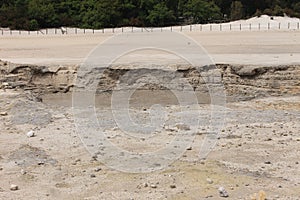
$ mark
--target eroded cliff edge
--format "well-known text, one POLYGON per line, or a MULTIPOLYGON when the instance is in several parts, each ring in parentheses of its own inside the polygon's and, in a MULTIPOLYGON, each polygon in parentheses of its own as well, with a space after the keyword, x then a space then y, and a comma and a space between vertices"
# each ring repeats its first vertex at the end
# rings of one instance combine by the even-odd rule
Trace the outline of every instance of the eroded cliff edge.
MULTIPOLYGON (((129 66, 124 66, 112 67, 101 71, 93 70, 80 75, 83 78, 100 73, 104 74, 98 78, 98 87, 99 91, 111 92, 115 88, 116 84, 123 81, 127 85, 134 85, 138 82, 132 81, 132 77, 136 77, 136 79, 142 87, 138 86, 137 89, 150 90, 166 90, 171 89, 154 83, 144 78, 145 83, 140 84, 141 80, 137 78, 148 74, 155 76, 160 76, 162 80, 167 82, 177 78, 186 80, 196 92, 207 93, 208 90, 206 86, 208 77, 213 77, 215 73, 221 78, 221 82, 224 86, 227 96, 230 101, 248 100, 261 97, 270 96, 291 96, 300 94, 300 66, 294 65, 270 66, 228 65, 226 64, 221 64, 214 66, 204 66, 197 69, 187 66, 180 65, 176 66, 172 66, 173 70, 161 68, 132 68, 129 66), (131 78, 123 78, 129 75, 131 78)), ((76 84, 76 80, 80 66, 41 66, 16 64, 0 61, 0 87, 3 89, 12 89, 31 90, 36 96, 52 93, 63 93, 72 92, 76 84)), ((182 89, 175 85, 173 89, 182 89)))

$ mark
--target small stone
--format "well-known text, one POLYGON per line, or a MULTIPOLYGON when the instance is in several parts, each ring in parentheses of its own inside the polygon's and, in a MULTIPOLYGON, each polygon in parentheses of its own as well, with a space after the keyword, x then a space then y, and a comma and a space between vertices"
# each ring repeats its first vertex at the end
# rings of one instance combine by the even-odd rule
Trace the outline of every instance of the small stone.
POLYGON ((99 167, 97 168, 93 171, 98 172, 102 170, 103 169, 99 167))
POLYGON ((269 161, 267 161, 263 163, 270 165, 272 163, 269 161))
POLYGON ((155 189, 156 187, 157 189, 157 185, 153 184, 151 184, 150 187, 155 189))
POLYGON ((21 169, 21 174, 24 175, 27 173, 24 169, 21 169))
POLYGON ((91 174, 90 177, 92 178, 96 178, 96 175, 95 174, 91 174))
POLYGON ((177 186, 173 184, 171 185, 170 186, 171 189, 175 189, 176 187, 177 186))
POLYGON ((211 179, 207 178, 206 180, 208 184, 213 184, 213 181, 211 179))
POLYGON ((26 134, 27 136, 27 137, 31 138, 29 137, 34 137, 35 135, 34 131, 30 131, 26 134))
POLYGON ((219 187, 219 189, 218 189, 220 197, 224 197, 225 198, 229 197, 228 193, 225 189, 224 187, 219 187))
POLYGON ((148 187, 148 183, 144 183, 143 185, 145 188, 148 187))
POLYGON ((40 165, 44 165, 45 163, 45 162, 41 160, 40 162, 39 160, 37 164, 40 165))
POLYGON ((0 112, 0 115, 3 116, 7 116, 9 114, 6 112, 0 112))
POLYGON ((16 185, 12 184, 10 187, 10 190, 12 191, 16 191, 20 188, 16 185))
POLYGON ((192 147, 189 147, 185 150, 191 151, 192 149, 192 147))

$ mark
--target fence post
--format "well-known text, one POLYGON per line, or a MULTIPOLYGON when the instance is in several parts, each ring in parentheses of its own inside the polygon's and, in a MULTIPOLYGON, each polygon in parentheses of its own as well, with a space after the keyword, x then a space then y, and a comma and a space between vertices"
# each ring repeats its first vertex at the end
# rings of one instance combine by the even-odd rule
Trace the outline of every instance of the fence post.
POLYGON ((115 31, 113 27, 112 30, 113 34, 115 31))
POLYGON ((55 36, 57 33, 57 29, 55 27, 55 36))
POLYGON ((122 34, 124 32, 124 28, 122 26, 122 34))
POLYGON ((220 24, 220 31, 222 31, 222 24, 220 24))
POLYGON ((19 30, 19 35, 21 35, 21 30, 19 30))
POLYGON ((182 25, 180 30, 182 33, 183 28, 182 25))
POLYGON ((210 25, 210 31, 212 31, 212 25, 210 25))
POLYGON ((10 35, 12 35, 12 30, 10 30, 10 35))
POLYGON ((171 25, 171 32, 173 32, 173 27, 171 25))
POLYGON ((200 31, 202 31, 202 24, 200 24, 200 31))
POLYGON ((161 28, 161 32, 163 32, 162 26, 161 28))
POLYGON ((290 29, 290 21, 288 24, 288 29, 290 29))
POLYGON ((28 31, 28 35, 30 35, 30 31, 28 31))
POLYGON ((268 31, 270 28, 270 23, 268 23, 268 31))
POLYGON ((281 23, 279 23, 279 31, 281 28, 281 23))
POLYGON ((232 29, 232 24, 230 24, 230 32, 232 29))
POLYGON ((95 30, 93 28, 92 31, 93 35, 95 32, 95 30))
POLYGON ((190 33, 192 30, 192 25, 190 25, 190 33))
POLYGON ((2 30, 1 28, 2 36, 4 33, 3 28, 2 30))
POLYGON ((240 32, 242 29, 242 25, 240 23, 240 32))
POLYGON ((133 25, 132 27, 132 33, 133 31, 133 25))
POLYGON ((249 26, 250 32, 252 30, 252 26, 250 22, 249 26))
POLYGON ((260 23, 259 22, 258 27, 260 31, 261 27, 260 23))
POLYGON ((299 21, 297 24, 297 28, 299 31, 300 26, 299 21))
POLYGON ((77 28, 75 28, 75 34, 77 34, 77 28))

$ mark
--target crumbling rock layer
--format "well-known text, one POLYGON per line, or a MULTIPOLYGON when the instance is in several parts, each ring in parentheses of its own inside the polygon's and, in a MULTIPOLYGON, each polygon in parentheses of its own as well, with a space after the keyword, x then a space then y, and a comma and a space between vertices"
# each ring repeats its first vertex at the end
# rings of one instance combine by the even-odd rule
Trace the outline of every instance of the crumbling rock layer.
POLYGON ((288 96, 300 94, 300 66, 289 65, 283 66, 259 66, 227 65, 225 64, 213 66, 206 66, 196 69, 189 66, 175 66, 174 70, 158 68, 147 68, 133 69, 129 66, 113 67, 103 70, 90 71, 85 73, 80 72, 77 78, 79 66, 41 66, 16 64, 5 62, 0 62, 0 86, 1 88, 30 90, 36 94, 63 93, 71 92, 80 80, 89 81, 97 81, 98 85, 98 92, 108 92, 116 89, 118 84, 122 83, 123 89, 127 89, 133 86, 137 89, 150 90, 165 90, 172 89, 183 90, 184 86, 182 87, 173 80, 185 80, 190 86, 184 89, 192 89, 196 92, 206 93, 209 91, 207 85, 224 85, 228 99, 233 101, 246 100, 267 96, 288 96), (158 82, 152 81, 153 76, 157 78, 158 82), (98 74, 103 74, 95 78, 90 77, 98 74))

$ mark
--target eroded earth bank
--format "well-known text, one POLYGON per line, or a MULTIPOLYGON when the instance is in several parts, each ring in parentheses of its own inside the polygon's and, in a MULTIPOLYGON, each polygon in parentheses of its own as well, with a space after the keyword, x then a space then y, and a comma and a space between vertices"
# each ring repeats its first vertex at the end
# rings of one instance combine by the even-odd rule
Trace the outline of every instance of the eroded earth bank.
MULTIPOLYGON (((188 133, 194 138, 181 157, 162 169, 151 173, 125 173, 106 166, 101 153, 101 144, 86 143, 94 138, 88 132, 79 134, 72 106, 72 93, 81 87, 76 84, 79 66, 44 66, 22 65, 4 62, 0 62, 0 172, 0 199, 224 199, 218 190, 222 186, 229 195, 228 199, 299 199, 300 191, 300 81, 300 66, 255 66, 227 65, 207 66, 196 69, 186 65, 168 66, 168 70, 156 68, 133 68, 126 66, 114 66, 108 69, 83 73, 80 78, 97 81, 97 89, 95 97, 95 112, 103 132, 109 141, 122 149, 139 153, 152 152, 163 147, 177 135, 188 133), (149 137, 131 137, 123 132, 110 111, 114 89, 128 91, 131 87, 136 90, 129 99, 131 118, 139 124, 147 123, 154 112, 159 112, 153 105, 159 105, 166 115, 158 130, 149 137), (220 79, 213 80, 212 87, 222 84, 225 90, 227 103, 225 113, 217 113, 224 122, 217 138, 217 143, 206 159, 200 159, 199 152, 205 138, 210 136, 212 130, 210 126, 212 103, 207 85, 209 78, 218 73, 220 79), (191 86, 188 90, 196 94, 199 104, 184 105, 186 112, 184 116, 174 91, 185 92, 185 87, 171 80, 183 80, 191 86), (190 124, 183 124, 177 119, 183 115, 186 119, 190 124), (87 152, 94 146, 98 151, 87 152), (102 73, 94 79, 89 76, 102 73), (34 131, 34 136, 28 135, 30 131, 34 131), (199 120, 199 124, 194 124, 195 119, 199 120), (120 84, 125 87, 118 88, 120 84)), ((82 96, 80 100, 89 101, 89 97, 82 96)))

